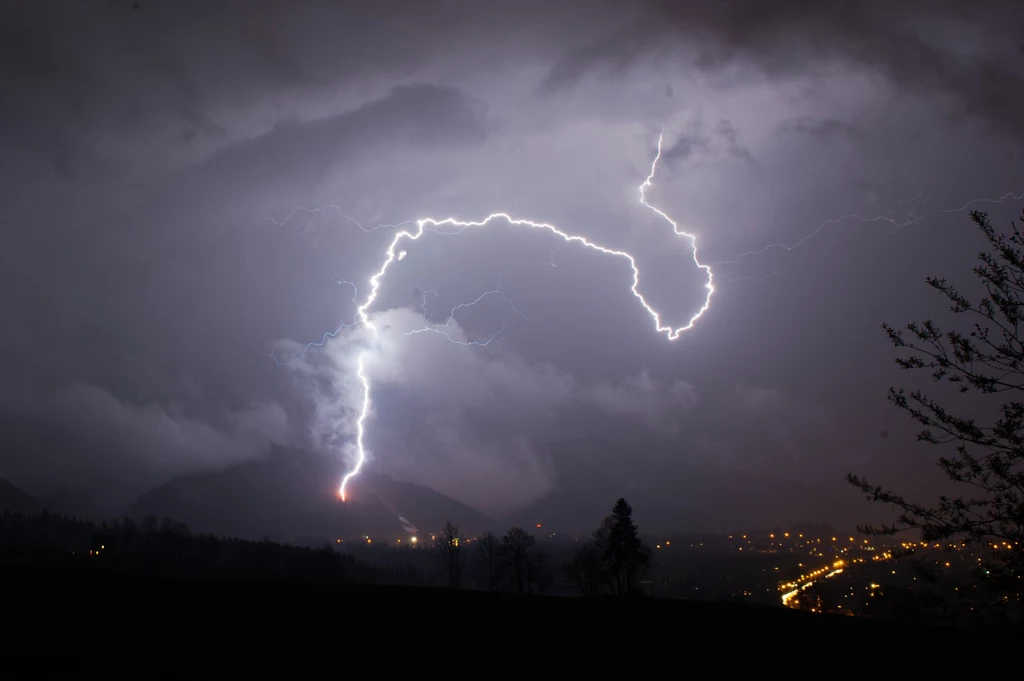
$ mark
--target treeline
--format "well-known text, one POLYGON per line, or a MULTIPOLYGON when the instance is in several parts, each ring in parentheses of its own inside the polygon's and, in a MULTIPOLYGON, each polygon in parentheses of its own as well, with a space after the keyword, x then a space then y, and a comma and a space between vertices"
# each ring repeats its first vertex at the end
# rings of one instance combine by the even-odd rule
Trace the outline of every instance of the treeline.
POLYGON ((500 591, 522 594, 542 594, 549 590, 559 576, 585 597, 639 595, 640 579, 651 563, 652 551, 640 540, 630 505, 621 497, 589 541, 577 549, 571 559, 556 568, 549 557, 538 545, 535 537, 522 528, 514 527, 501 537, 488 533, 471 543, 460 533, 458 526, 448 522, 436 541, 438 563, 443 582, 450 588, 474 587, 496 592, 500 591))
POLYGON ((45 511, 34 514, 0 512, 0 566, 98 568, 118 574, 179 578, 280 580, 325 583, 395 584, 414 586, 436 584, 439 572, 442 585, 454 588, 473 587, 494 592, 543 595, 555 586, 572 588, 585 597, 638 594, 639 580, 650 564, 651 552, 639 539, 629 504, 621 498, 590 540, 579 547, 569 559, 558 565, 538 544, 535 537, 521 528, 513 528, 500 537, 489 533, 471 542, 450 521, 434 543, 438 570, 422 565, 371 565, 328 544, 315 548, 291 546, 268 540, 254 541, 191 533, 187 526, 169 519, 146 518, 138 522, 128 518, 108 523, 96 523, 45 511))
POLYGON ((265 540, 253 541, 190 533, 186 526, 169 519, 146 518, 138 523, 130 519, 98 524, 63 515, 46 512, 31 514, 0 512, 0 564, 5 566, 48 567, 96 567, 119 573, 167 577, 297 580, 324 583, 369 583, 419 585, 425 582, 413 566, 373 567, 351 556, 337 552, 329 544, 319 548, 296 547, 265 540))

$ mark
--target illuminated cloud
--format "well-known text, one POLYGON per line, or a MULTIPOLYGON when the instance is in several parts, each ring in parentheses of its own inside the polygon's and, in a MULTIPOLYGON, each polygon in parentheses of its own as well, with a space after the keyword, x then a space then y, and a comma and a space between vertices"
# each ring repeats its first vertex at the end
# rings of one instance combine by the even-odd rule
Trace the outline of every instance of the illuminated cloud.
MULTIPOLYGON (((556 480, 545 442, 569 411, 584 407, 598 418, 617 417, 670 433, 678 432, 679 420, 698 402, 694 388, 682 381, 662 382, 643 370, 616 383, 583 381, 547 363, 530 364, 507 343, 482 348, 461 346, 438 334, 406 335, 410 331, 424 327, 420 310, 400 307, 371 316, 380 336, 359 330, 329 343, 324 350, 289 366, 298 386, 309 394, 314 415, 311 436, 324 453, 340 453, 339 463, 350 467, 358 455, 352 443, 362 403, 361 383, 356 378, 357 351, 372 338, 378 343, 366 355, 365 368, 376 390, 367 428, 368 449, 374 465, 429 486, 487 511, 501 511, 521 506, 549 491, 556 480)), ((454 322, 446 331, 455 342, 471 338, 454 322)))

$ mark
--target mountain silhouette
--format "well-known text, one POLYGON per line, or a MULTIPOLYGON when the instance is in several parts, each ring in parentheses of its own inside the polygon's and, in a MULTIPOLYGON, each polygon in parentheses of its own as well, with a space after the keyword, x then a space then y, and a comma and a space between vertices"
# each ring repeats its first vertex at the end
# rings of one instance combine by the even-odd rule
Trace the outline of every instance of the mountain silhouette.
POLYGON ((43 509, 42 503, 34 497, 23 491, 6 480, 0 479, 0 511, 9 511, 25 513, 32 513, 40 511, 43 509))
POLYGON ((478 511, 436 492, 414 484, 396 481, 385 475, 367 472, 350 482, 349 500, 343 503, 337 497, 339 467, 337 463, 308 453, 278 452, 267 459, 241 464, 220 471, 183 477, 160 486, 141 496, 129 508, 129 516, 139 519, 149 516, 170 518, 187 525, 191 531, 251 539, 270 538, 276 541, 307 545, 368 537, 390 541, 408 536, 414 531, 424 534, 436 533, 449 518, 466 533, 476 533, 490 526, 491 522, 478 511))

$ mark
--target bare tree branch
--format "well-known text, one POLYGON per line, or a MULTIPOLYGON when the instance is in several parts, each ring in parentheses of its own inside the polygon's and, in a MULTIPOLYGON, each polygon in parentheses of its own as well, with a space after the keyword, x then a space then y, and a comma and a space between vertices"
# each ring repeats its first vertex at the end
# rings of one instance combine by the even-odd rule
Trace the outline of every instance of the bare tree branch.
MULTIPOLYGON (((923 427, 917 440, 941 446, 953 446, 955 454, 938 457, 937 464, 949 479, 970 490, 963 496, 941 497, 933 504, 915 502, 851 473, 846 478, 870 500, 892 506, 900 512, 894 524, 858 528, 869 534, 886 535, 917 528, 926 541, 954 540, 986 544, 997 539, 1010 548, 994 552, 985 584, 991 590, 984 597, 993 603, 1020 607, 1024 583, 1024 404, 1013 398, 1001 404, 986 423, 960 415, 921 390, 889 389, 888 400, 923 427)), ((987 396, 1024 391, 1024 340, 1020 329, 1024 316, 1024 238, 1014 223, 1009 234, 997 233, 984 213, 972 212, 971 217, 989 242, 990 251, 978 254, 980 264, 972 270, 982 283, 985 294, 976 305, 944 279, 929 277, 926 283, 949 300, 952 314, 978 318, 970 332, 943 331, 931 320, 909 324, 902 330, 882 324, 890 340, 901 354, 895 362, 905 370, 926 370, 934 381, 955 385, 959 393, 977 393, 969 408, 985 407, 987 396)))

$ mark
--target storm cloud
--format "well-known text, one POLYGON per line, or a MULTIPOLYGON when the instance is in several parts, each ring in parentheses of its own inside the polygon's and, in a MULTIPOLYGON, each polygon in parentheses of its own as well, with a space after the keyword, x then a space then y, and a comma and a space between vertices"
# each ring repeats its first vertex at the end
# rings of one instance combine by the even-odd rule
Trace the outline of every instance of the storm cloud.
POLYGON ((559 489, 587 499, 558 443, 593 437, 586 465, 616 471, 624 489, 646 490, 633 504, 656 527, 714 526, 716 518, 692 519, 682 492, 699 480, 745 480, 719 494, 722 523, 822 519, 851 523, 872 513, 841 480, 853 468, 928 492, 938 476, 918 473, 926 455, 883 399, 887 385, 901 380, 878 325, 944 313, 921 283, 925 274, 968 275, 978 243, 963 207, 987 209, 998 226, 1021 212, 1024 72, 1019 34, 1024 10, 1013 2, 604 2, 174 3, 141 1, 74 5, 56 2, 10 3, 0 11, 0 73, 7 95, 0 116, 0 310, 0 406, 3 428, 0 475, 37 492, 62 488, 84 508, 115 514, 135 496, 176 476, 227 467, 287 445, 335 457, 340 477, 352 458, 354 351, 366 347, 375 389, 367 436, 375 468, 501 515, 526 507, 559 489), (667 341, 629 290, 632 273, 623 261, 504 225, 457 235, 427 235, 384 281, 373 315, 384 331, 376 348, 358 328, 323 336, 350 322, 399 224, 427 216, 479 219, 497 211, 544 221, 637 256, 644 296, 674 326, 686 324, 703 302, 705 278, 688 242, 638 200, 662 133, 663 154, 647 198, 696 237, 699 259, 714 270, 715 293, 709 311, 679 341, 667 341), (404 335, 497 288, 521 315, 495 294, 456 312, 446 330, 404 335), (795 495, 772 479, 804 483, 817 494, 795 495), (501 328, 500 341, 484 348, 450 343, 491 338, 501 328))

